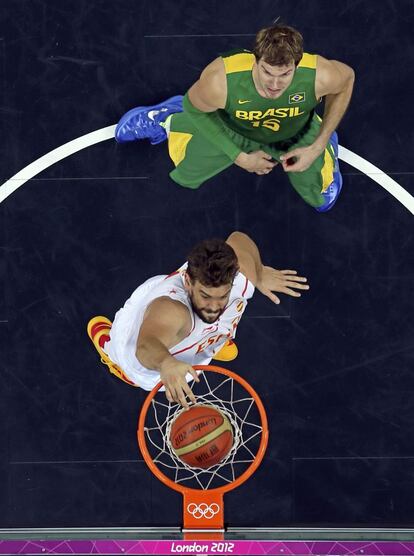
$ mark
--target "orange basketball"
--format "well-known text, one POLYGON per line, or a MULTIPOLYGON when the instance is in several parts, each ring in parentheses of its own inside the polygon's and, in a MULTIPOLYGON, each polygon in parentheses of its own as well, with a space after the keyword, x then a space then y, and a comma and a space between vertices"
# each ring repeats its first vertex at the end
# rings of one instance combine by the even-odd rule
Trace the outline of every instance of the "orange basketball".
POLYGON ((186 411, 181 412, 172 423, 170 434, 170 440, 174 453, 184 462, 193 467, 206 469, 222 461, 228 454, 233 444, 233 429, 228 419, 220 410, 208 405, 196 404, 186 411))

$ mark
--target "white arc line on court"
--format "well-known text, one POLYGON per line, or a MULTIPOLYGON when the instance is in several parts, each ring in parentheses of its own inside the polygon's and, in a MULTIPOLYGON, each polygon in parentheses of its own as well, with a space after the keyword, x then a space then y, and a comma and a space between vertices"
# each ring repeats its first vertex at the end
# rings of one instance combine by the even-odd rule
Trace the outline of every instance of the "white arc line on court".
POLYGON ((362 172, 380 185, 393 196, 413 214, 414 214, 414 197, 393 179, 377 167, 355 153, 339 145, 339 150, 338 155, 340 160, 342 160, 362 172))
POLYGON ((87 134, 62 145, 36 160, 24 168, 3 184, 0 188, 0 203, 25 183, 32 178, 47 168, 81 150, 98 143, 113 138, 116 126, 112 125, 87 134))
MULTIPOLYGON (((25 183, 32 178, 47 168, 81 150, 98 143, 109 139, 113 139, 116 125, 112 125, 95 131, 73 140, 51 151, 33 162, 24 168, 0 186, 0 203, 25 183)), ((393 179, 378 168, 358 155, 342 146, 339 146, 339 158, 363 173, 369 177, 381 186, 392 195, 414 215, 414 197, 393 179)))

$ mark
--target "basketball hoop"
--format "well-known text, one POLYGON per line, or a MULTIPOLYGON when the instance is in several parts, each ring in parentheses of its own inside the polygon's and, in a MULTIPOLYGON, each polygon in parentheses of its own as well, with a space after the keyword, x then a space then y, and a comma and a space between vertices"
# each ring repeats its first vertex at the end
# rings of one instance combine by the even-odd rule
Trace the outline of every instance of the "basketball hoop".
POLYGON ((238 487, 252 475, 261 463, 268 443, 268 427, 266 413, 259 396, 251 386, 234 372, 215 366, 194 366, 195 371, 199 371, 199 383, 192 381, 190 385, 199 403, 212 405, 226 415, 232 425, 234 436, 234 444, 223 461, 207 469, 192 468, 177 457, 172 449, 169 434, 173 420, 183 410, 179 404, 167 402, 164 393, 162 400, 155 399, 163 383, 159 383, 149 394, 143 405, 139 419, 137 435, 140 449, 147 464, 156 477, 170 488, 183 494, 183 530, 224 530, 224 514, 223 497, 225 493, 238 487))

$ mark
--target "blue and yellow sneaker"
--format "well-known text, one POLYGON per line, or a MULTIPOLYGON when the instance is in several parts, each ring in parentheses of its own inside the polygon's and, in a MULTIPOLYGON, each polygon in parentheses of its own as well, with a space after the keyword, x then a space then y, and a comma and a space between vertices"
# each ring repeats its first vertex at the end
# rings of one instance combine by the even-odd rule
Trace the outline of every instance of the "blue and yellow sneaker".
POLYGON ((338 157, 338 135, 334 131, 330 138, 329 142, 333 149, 335 157, 335 162, 333 174, 333 181, 324 192, 321 193, 324 198, 324 203, 320 206, 314 208, 319 212, 326 212, 330 210, 334 205, 341 191, 343 181, 341 173, 339 168, 338 157))
POLYGON ((167 139, 167 134, 162 124, 166 119, 171 114, 183 111, 183 96, 179 95, 170 98, 165 101, 153 106, 143 106, 137 107, 129 111, 122 117, 117 125, 115 132, 115 138, 118 143, 124 143, 138 140, 148 138, 153 145, 160 143, 167 139))

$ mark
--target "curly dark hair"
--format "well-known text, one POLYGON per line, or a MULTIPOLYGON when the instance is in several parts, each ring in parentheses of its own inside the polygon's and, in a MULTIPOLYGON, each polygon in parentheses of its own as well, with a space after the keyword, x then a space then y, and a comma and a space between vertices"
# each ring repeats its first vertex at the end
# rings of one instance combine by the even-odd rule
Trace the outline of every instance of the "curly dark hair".
POLYGON ((238 260, 233 248, 221 239, 209 239, 201 242, 192 248, 187 258, 188 262, 187 273, 193 285, 196 280, 206 287, 218 287, 224 285, 231 284, 239 269, 238 260))
POLYGON ((265 62, 273 66, 286 66, 293 62, 297 66, 303 55, 303 38, 299 31, 291 27, 283 25, 275 25, 260 30, 256 36, 253 52, 257 61, 261 59, 265 62))

